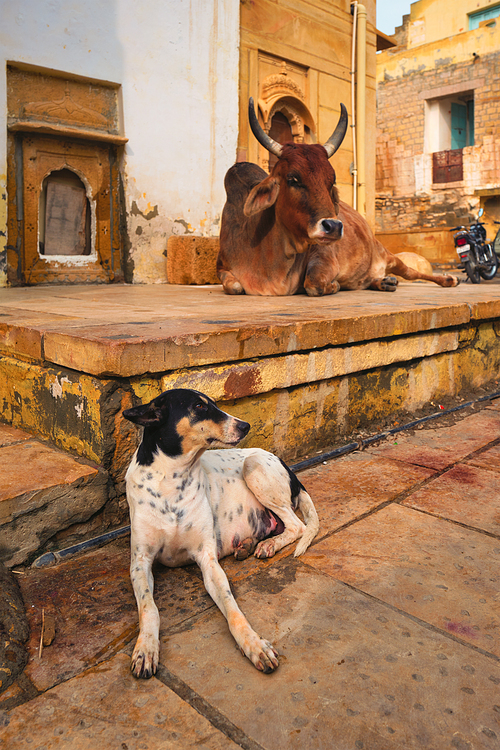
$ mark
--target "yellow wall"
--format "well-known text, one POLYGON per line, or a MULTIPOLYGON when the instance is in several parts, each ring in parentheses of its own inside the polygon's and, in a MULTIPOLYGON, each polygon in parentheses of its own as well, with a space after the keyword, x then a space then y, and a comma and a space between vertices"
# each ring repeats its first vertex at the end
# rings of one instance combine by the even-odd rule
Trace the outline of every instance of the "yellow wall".
POLYGON ((454 36, 468 30, 468 15, 498 4, 498 0, 419 0, 411 5, 408 35, 408 46, 413 47, 454 36))

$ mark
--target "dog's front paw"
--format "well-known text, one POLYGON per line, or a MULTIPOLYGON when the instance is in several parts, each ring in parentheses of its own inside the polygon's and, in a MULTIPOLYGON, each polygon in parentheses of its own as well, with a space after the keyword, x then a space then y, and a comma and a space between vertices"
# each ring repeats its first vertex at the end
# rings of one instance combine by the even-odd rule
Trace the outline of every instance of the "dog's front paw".
POLYGON ((139 636, 132 656, 130 669, 133 675, 138 678, 148 679, 156 673, 159 661, 159 644, 158 639, 147 648, 139 636))
POLYGON ((247 643, 247 648, 241 650, 243 654, 247 656, 257 669, 267 674, 276 670, 279 665, 278 654, 270 642, 261 638, 255 633, 251 643, 247 643))
POLYGON ((268 538, 260 542, 257 546, 254 554, 256 558, 263 559, 269 558, 275 556, 275 543, 274 538, 268 538))

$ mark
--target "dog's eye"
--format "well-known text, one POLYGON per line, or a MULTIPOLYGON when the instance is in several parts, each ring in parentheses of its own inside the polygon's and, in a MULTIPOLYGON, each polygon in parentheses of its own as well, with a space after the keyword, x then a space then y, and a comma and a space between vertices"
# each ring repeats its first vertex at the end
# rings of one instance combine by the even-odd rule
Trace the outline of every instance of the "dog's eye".
POLYGON ((195 409, 200 411, 204 411, 207 410, 207 405, 204 403, 200 402, 195 405, 195 409))

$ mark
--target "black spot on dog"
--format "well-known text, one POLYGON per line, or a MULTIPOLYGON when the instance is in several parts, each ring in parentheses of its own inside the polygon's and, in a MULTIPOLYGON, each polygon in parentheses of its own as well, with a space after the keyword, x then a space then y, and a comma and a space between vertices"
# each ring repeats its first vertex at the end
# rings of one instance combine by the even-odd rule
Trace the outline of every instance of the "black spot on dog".
POLYGON ((297 477, 285 463, 279 458, 280 463, 286 471, 288 475, 289 479, 291 496, 291 503, 294 510, 296 510, 298 506, 298 497, 301 491, 301 490, 306 491, 305 488, 297 477))

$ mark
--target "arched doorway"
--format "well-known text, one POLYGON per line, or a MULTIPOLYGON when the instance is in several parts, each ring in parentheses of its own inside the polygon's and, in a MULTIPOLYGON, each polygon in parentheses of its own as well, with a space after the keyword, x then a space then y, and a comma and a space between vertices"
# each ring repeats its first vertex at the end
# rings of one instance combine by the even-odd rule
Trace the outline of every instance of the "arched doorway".
MULTIPOLYGON (((282 112, 278 111, 272 116, 271 122, 271 126, 269 130, 269 136, 278 143, 283 144, 287 142, 293 142, 294 139, 290 123, 286 117, 282 112)), ((277 161, 277 157, 271 153, 269 156, 269 171, 271 171, 277 161)))

